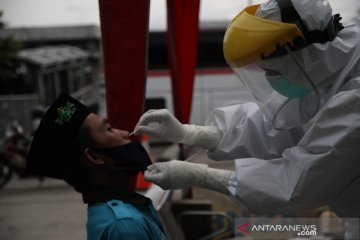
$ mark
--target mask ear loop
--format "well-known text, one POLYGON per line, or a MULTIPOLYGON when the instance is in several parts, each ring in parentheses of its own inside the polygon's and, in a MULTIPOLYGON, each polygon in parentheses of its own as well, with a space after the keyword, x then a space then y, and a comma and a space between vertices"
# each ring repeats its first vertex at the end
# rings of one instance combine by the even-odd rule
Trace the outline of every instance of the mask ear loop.
MULTIPOLYGON (((316 107, 314 111, 310 117, 310 119, 315 116, 316 112, 317 113, 320 108, 320 102, 321 102, 320 98, 320 94, 316 86, 295 56, 291 50, 288 44, 285 44, 284 47, 287 52, 294 61, 298 66, 301 71, 310 85, 314 92, 316 97, 316 107)), ((275 120, 277 117, 279 113, 284 107, 287 104, 293 99, 289 98, 279 107, 279 108, 275 113, 272 119, 272 126, 273 124, 275 130, 288 130, 288 129, 297 127, 302 125, 303 124, 299 124, 286 128, 276 127, 275 120)))

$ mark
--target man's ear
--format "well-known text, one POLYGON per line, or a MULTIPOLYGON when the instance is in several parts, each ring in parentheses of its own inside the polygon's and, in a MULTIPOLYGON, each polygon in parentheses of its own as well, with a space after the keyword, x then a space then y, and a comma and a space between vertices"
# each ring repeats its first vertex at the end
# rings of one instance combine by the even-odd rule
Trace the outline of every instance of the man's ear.
POLYGON ((84 152, 85 159, 89 162, 96 165, 102 165, 106 162, 100 157, 100 155, 93 151, 89 148, 86 148, 84 152))

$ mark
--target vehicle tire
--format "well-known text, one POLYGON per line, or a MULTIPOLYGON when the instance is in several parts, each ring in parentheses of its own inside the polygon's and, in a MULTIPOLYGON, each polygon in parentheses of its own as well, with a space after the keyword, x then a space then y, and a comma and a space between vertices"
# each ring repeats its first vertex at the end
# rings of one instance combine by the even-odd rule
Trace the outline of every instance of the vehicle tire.
POLYGON ((0 188, 4 187, 11 178, 12 176, 12 170, 8 163, 7 159, 2 155, 0 155, 0 188))

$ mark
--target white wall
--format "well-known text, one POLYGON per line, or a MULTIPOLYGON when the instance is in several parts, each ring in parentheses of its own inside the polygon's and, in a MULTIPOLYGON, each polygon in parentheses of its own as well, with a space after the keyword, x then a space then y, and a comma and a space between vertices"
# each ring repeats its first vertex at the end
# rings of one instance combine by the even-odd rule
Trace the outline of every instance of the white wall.
MULTIPOLYGON (((203 124, 213 108, 229 105, 252 100, 246 92, 244 87, 234 74, 229 73, 227 74, 198 74, 195 79, 192 103, 192 107, 190 123, 195 124, 203 124)), ((156 98, 161 97, 165 99, 167 108, 173 112, 173 101, 172 97, 171 84, 169 76, 149 77, 147 83, 146 98, 156 98)))

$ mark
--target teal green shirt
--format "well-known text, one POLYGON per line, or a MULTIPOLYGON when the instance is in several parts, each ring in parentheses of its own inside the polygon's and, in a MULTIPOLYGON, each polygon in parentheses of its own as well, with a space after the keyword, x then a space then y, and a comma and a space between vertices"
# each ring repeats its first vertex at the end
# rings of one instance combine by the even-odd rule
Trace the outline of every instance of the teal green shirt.
POLYGON ((144 204, 132 204, 124 202, 120 200, 111 200, 105 203, 100 203, 90 204, 88 207, 87 234, 87 239, 90 240, 139 240, 154 239, 159 240, 166 239, 161 223, 156 211, 153 206, 151 200, 144 204))

